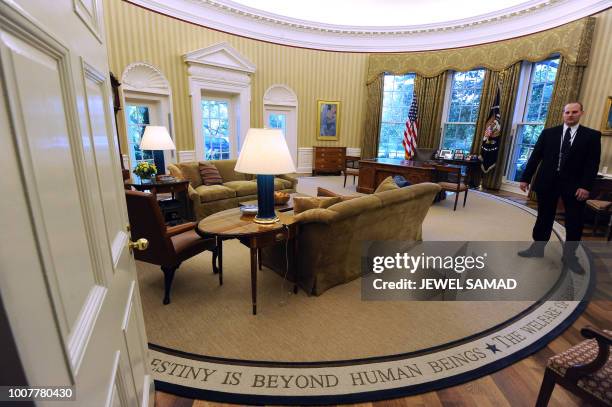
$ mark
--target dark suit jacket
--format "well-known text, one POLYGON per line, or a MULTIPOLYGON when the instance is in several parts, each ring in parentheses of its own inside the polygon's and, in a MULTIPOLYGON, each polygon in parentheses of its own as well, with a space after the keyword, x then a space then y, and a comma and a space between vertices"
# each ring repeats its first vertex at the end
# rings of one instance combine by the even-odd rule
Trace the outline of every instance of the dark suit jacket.
MULTIPOLYGON (((573 194, 579 187, 590 191, 599 168, 601 148, 601 132, 579 125, 566 162, 559 175, 562 189, 573 194)), ((536 179, 533 183, 532 188, 535 192, 544 193, 557 187, 557 169, 563 132, 563 125, 543 130, 536 144, 521 178, 521 182, 531 183, 532 177, 541 163, 536 179)))

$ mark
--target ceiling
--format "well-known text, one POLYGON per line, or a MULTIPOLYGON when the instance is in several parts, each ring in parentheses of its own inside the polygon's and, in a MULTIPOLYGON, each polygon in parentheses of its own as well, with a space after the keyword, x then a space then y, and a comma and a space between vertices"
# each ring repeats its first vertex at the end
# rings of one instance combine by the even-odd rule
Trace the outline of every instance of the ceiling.
POLYGON ((501 12, 514 6, 523 5, 517 9, 533 6, 547 1, 505 0, 464 0, 460 1, 454 0, 321 0, 296 1, 276 0, 239 0, 225 1, 221 0, 217 3, 241 5, 257 10, 283 17, 316 23, 351 26, 378 27, 399 27, 414 26, 448 22, 501 12))
POLYGON ((188 22, 225 32, 268 42, 298 47, 334 51, 363 52, 398 52, 443 49, 468 46, 518 37, 553 28, 601 11, 610 7, 610 0, 308 0, 304 1, 292 0, 124 0, 151 10, 188 22))

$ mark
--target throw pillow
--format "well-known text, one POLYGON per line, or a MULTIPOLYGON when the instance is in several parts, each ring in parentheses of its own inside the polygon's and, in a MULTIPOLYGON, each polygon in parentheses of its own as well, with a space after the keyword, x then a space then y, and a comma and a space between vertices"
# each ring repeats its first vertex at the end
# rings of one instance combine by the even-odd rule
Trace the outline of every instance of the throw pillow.
POLYGON ((204 185, 218 185, 223 183, 223 180, 217 168, 213 165, 208 163, 204 163, 200 162, 199 165, 199 170, 202 181, 204 185))
POLYGON ((374 192, 375 193, 392 190, 397 189, 399 189, 399 186, 394 181, 392 176, 388 176, 390 177, 385 178, 381 183, 376 189, 374 192))
POLYGON ((319 187, 317 187, 317 197, 340 197, 342 202, 343 201, 344 201, 352 199, 359 197, 358 195, 341 195, 329 190, 319 187))
POLYGON ((397 186, 401 188, 411 185, 411 182, 407 180, 402 176, 401 175, 397 175, 393 177, 393 179, 397 186))
POLYGON ((310 209, 321 208, 327 208, 341 201, 341 197, 294 197, 293 200, 294 214, 298 214, 305 211, 310 209))

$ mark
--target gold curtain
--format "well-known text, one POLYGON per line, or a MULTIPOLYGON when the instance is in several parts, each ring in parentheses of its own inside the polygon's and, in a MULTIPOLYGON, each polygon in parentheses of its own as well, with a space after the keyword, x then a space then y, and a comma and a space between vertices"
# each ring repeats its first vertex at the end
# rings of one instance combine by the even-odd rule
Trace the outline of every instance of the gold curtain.
POLYGON ((383 89, 384 81, 384 73, 380 73, 374 81, 370 82, 367 86, 366 117, 364 136, 361 145, 361 158, 372 158, 377 156, 380 132, 380 128, 382 112, 383 89))
POLYGON ((366 82, 370 83, 380 74, 385 72, 397 75, 414 72, 425 77, 433 77, 448 70, 465 71, 477 68, 486 68, 492 71, 501 71, 520 61, 525 60, 534 62, 542 60, 553 54, 560 54, 572 65, 582 66, 587 64, 589 51, 594 28, 595 17, 587 17, 552 29, 516 38, 479 45, 460 48, 454 48, 442 50, 400 53, 391 53, 371 54, 368 59, 368 69, 366 82))
POLYGON ((443 109, 447 74, 444 72, 434 77, 424 77, 416 74, 414 91, 417 98, 419 108, 418 113, 419 124, 418 143, 418 147, 425 148, 438 148, 440 141, 440 126, 443 109))
POLYGON ((563 123, 563 109, 566 103, 578 100, 579 93, 584 72, 585 67, 569 64, 565 58, 561 57, 556 77, 552 96, 548 111, 547 118, 545 124, 545 128, 552 127, 563 123))
POLYGON ((518 62, 510 67, 499 72, 495 71, 486 71, 481 98, 479 116, 471 151, 475 154, 479 153, 481 143, 483 138, 485 127, 495 96, 498 84, 500 88, 500 109, 501 125, 499 149, 497 162, 493 170, 488 173, 483 175, 482 183, 483 187, 491 189, 498 189, 500 188, 506 161, 507 152, 510 147, 512 121, 514 107, 516 103, 517 93, 520 78, 521 62, 518 62))

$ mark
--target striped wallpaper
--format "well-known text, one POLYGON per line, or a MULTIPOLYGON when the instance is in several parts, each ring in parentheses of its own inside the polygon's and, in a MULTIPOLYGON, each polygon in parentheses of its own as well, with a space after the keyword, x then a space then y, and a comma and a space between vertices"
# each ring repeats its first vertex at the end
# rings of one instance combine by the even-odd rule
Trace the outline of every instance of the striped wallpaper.
MULTIPOLYGON (((185 53, 226 41, 256 66, 256 71, 252 76, 251 127, 263 127, 263 94, 273 84, 283 84, 293 89, 298 98, 298 147, 309 147, 315 145, 359 147, 364 126, 363 122, 366 96, 365 77, 368 54, 329 52, 296 48, 267 43, 219 32, 161 15, 119 0, 104 0, 104 6, 110 69, 120 78, 124 68, 132 62, 143 61, 156 66, 169 80, 173 94, 174 124, 177 150, 194 150, 193 131, 186 65, 181 58, 185 53), (316 141, 317 129, 317 99, 341 101, 339 141, 316 141)), ((122 137, 122 151, 127 152, 125 136, 122 137)))
MULTIPOLYGON (((612 36, 612 8, 607 11, 597 14, 593 41, 588 66, 584 75, 580 98, 584 105, 585 114, 580 122, 586 126, 600 130, 601 128, 607 96, 612 96, 612 46, 610 40, 612 36)), ((604 136, 602 140, 602 152, 600 168, 608 166, 608 172, 612 174, 612 136, 604 136)))
MULTIPOLYGON (((256 65, 252 81, 251 127, 263 127, 263 94, 270 85, 283 84, 292 88, 298 97, 298 147, 310 147, 314 145, 359 147, 364 127, 366 92, 365 82, 368 54, 331 52, 303 49, 268 43, 212 30, 149 11, 121 0, 104 0, 106 28, 110 69, 120 78, 125 67, 133 62, 141 61, 150 63, 162 71, 169 81, 173 92, 173 111, 177 150, 193 150, 192 121, 186 66, 181 58, 185 53, 225 41, 256 65), (340 126, 340 140, 333 142, 316 141, 317 99, 341 101, 340 126)), ((609 67, 612 61, 612 48, 608 39, 612 37, 612 9, 598 14, 589 64, 583 82, 581 96, 586 112, 582 122, 586 126, 600 129, 606 97, 612 95, 612 71, 609 67)), ((602 167, 607 166, 612 174, 612 137, 604 137, 602 144, 602 167)), ((123 152, 127 152, 125 134, 121 138, 123 152)))

